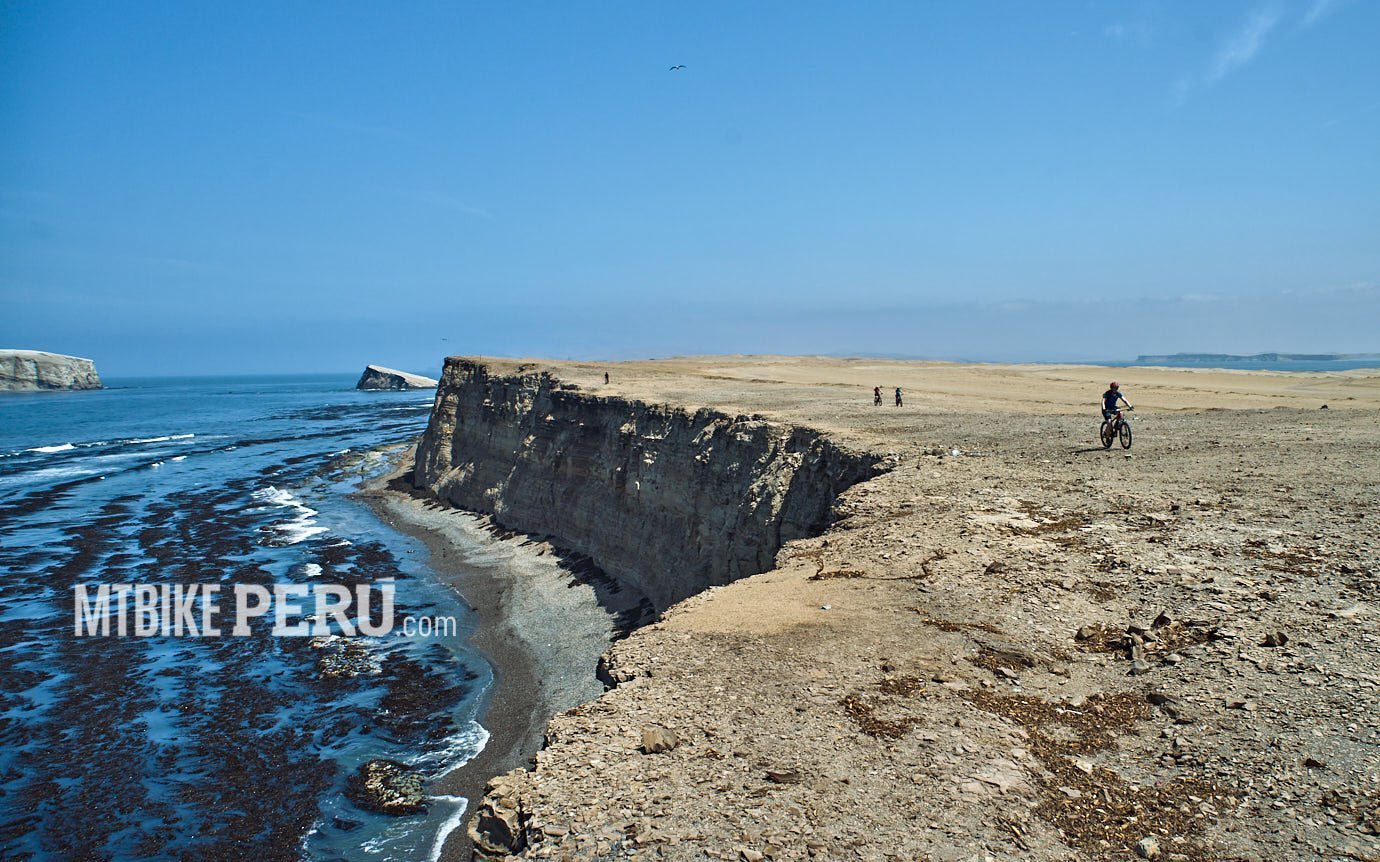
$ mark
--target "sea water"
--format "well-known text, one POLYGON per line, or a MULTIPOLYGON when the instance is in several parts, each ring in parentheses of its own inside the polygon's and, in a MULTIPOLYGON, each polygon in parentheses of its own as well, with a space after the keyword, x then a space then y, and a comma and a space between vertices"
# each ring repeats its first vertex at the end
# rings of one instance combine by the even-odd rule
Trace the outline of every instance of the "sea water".
POLYGON ((436 858, 446 833, 460 822, 466 802, 457 797, 431 796, 425 813, 395 817, 362 811, 345 798, 348 777, 374 758, 397 759, 433 779, 474 757, 487 738, 475 715, 492 670, 466 643, 474 624, 467 605, 427 568, 422 545, 385 527, 351 492, 386 466, 373 449, 412 440, 424 429, 432 392, 355 392, 349 376, 112 380, 105 391, 0 395, 0 858, 423 860, 436 858), (99 583, 259 585, 289 584, 394 585, 398 615, 441 622, 429 636, 280 637, 261 619, 248 637, 78 636, 74 633, 74 586, 99 583))

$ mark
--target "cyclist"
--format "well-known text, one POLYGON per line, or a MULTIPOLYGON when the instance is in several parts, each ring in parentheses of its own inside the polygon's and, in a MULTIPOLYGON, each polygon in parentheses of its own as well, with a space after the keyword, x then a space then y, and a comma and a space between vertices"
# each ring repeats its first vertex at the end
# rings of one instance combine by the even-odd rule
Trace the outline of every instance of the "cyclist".
POLYGON ((1116 414, 1118 401, 1126 404, 1127 409, 1134 409, 1121 393, 1117 382, 1111 382, 1107 391, 1102 394, 1102 414, 1105 421, 1111 421, 1116 414))

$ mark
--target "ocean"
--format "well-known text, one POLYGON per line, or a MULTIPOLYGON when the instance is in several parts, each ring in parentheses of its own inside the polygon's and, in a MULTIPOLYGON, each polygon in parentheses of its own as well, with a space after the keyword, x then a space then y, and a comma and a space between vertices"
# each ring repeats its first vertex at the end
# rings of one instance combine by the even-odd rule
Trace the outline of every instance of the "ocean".
POLYGON ((473 758, 488 737, 476 718, 492 669, 466 642, 474 622, 467 604, 428 569, 423 545, 384 526, 351 492, 387 464, 374 450, 411 441, 424 429, 433 392, 355 392, 351 376, 111 380, 103 391, 0 396, 0 802, 0 859, 435 860, 445 835, 462 821, 465 799, 432 795, 422 813, 396 817, 362 810, 347 798, 351 775, 367 760, 395 759, 432 780, 473 758), (341 584, 353 591, 392 588, 396 615, 410 617, 416 628, 368 636, 278 636, 272 613, 251 621, 246 635, 195 636, 159 629, 149 636, 81 633, 76 586, 93 593, 97 584, 194 585, 205 595, 218 585, 228 617, 232 590, 249 586, 341 584))

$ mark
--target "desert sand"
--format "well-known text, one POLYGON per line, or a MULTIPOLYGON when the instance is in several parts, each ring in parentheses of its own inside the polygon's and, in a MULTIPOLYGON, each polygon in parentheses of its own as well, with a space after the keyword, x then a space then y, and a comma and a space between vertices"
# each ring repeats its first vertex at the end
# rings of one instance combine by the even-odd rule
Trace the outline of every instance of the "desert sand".
MULTIPOLYGON (((1000 366, 780 357, 704 357, 631 363, 533 363, 583 390, 687 407, 708 406, 816 428, 851 446, 885 455, 890 470, 845 492, 827 533, 783 546, 774 570, 689 598, 612 648, 606 661, 618 686, 552 719, 535 766, 494 780, 489 803, 521 812, 523 858, 920 859, 1380 859, 1380 527, 1380 370, 1314 374, 1072 366, 1000 366), (1097 443, 1097 397, 1113 378, 1135 406, 1132 449, 1097 443), (643 753, 643 730, 668 727, 679 741, 669 752, 643 753)), ((494 359, 496 371, 526 363, 494 359)))

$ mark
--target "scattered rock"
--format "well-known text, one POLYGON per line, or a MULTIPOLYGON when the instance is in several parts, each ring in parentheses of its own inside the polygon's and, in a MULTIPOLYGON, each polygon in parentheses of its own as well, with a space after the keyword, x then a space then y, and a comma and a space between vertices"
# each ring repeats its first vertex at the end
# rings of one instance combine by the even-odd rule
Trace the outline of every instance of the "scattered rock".
POLYGON ((1162 852, 1159 841, 1155 836, 1148 836, 1139 840, 1135 846, 1135 853, 1141 858, 1149 860, 1155 860, 1161 857, 1162 852))
POLYGON ((659 725, 649 725, 642 728, 641 732, 642 742, 641 750, 646 754, 652 754, 670 751, 679 745, 680 739, 675 732, 659 725))
POLYGON ((1272 632, 1266 634, 1261 645, 1265 647, 1283 647, 1288 643, 1289 639, 1288 635, 1283 632, 1272 632))

